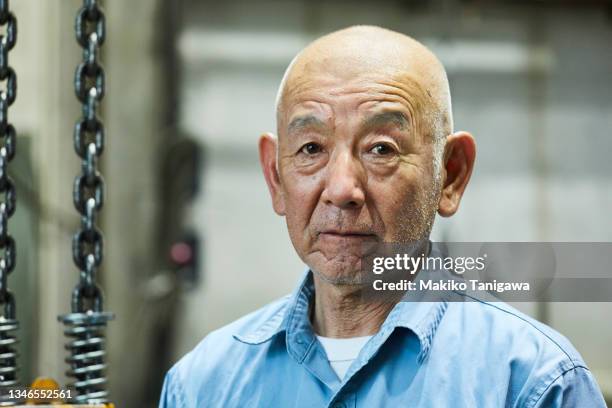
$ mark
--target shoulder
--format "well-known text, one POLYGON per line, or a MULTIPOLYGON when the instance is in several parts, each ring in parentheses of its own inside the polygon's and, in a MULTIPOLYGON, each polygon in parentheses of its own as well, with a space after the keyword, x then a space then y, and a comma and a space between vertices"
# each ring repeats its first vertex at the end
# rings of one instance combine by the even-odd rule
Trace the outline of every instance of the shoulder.
MULTIPOLYGON (((462 348, 468 355, 469 361, 481 370, 486 370, 498 382, 507 384, 508 400, 517 402, 519 406, 531 407, 540 405, 542 401, 548 401, 552 396, 564 402, 578 395, 586 401, 593 401, 593 406, 600 407, 601 393, 583 358, 567 338, 552 328, 532 318, 503 302, 490 302, 476 300, 449 304, 445 319, 453 330, 460 333, 462 348)), ((562 406, 556 404, 547 406, 562 406)))
POLYGON ((213 381, 216 376, 220 375, 224 367, 235 367, 243 359, 247 358, 248 353, 253 352, 253 346, 261 345, 268 342, 281 329, 286 309, 290 299, 289 294, 225 326, 210 333, 193 349, 179 360, 169 371, 168 376, 175 382, 186 384, 213 381))
POLYGON ((534 358, 539 357, 543 358, 554 359, 564 366, 585 366, 584 360, 568 339, 557 331, 503 302, 491 302, 473 299, 475 300, 456 304, 460 308, 454 308, 458 313, 469 319, 473 330, 493 347, 498 347, 503 350, 516 351, 522 350, 522 354, 529 355, 534 358))

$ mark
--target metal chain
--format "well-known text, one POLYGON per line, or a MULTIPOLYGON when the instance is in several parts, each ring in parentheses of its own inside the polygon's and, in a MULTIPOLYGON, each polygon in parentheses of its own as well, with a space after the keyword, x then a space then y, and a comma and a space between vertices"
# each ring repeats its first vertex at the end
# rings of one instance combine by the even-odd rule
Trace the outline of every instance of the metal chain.
MULTIPOLYGON (((15 102, 17 89, 17 80, 15 72, 9 64, 9 52, 15 47, 17 36, 17 21, 14 14, 9 10, 9 0, 0 0, 0 26, 5 34, 0 34, 0 84, 4 85, 0 92, 0 304, 2 308, 0 312, 0 364, 1 368, 0 377, 0 387, 16 386, 17 382, 16 376, 17 370, 16 362, 17 356, 15 349, 16 338, 10 333, 18 328, 18 323, 15 318, 15 302, 12 292, 8 290, 7 281, 8 275, 15 269, 16 253, 15 239, 9 234, 8 223, 16 209, 16 196, 15 185, 8 173, 8 165, 15 155, 16 143, 16 131, 13 125, 8 122, 8 108, 15 102)), ((15 404, 3 398, 0 401, 2 406, 15 404)))
POLYGON ((105 94, 105 73, 99 59, 101 47, 105 39, 105 17, 98 0, 84 0, 77 14, 75 24, 76 39, 83 49, 83 57, 76 70, 74 82, 76 95, 82 106, 82 115, 75 125, 74 132, 74 149, 82 161, 80 174, 75 178, 73 188, 73 203, 81 217, 81 228, 73 235, 72 250, 73 259, 80 272, 79 282, 73 290, 71 306, 72 313, 60 317, 67 327, 65 331, 66 335, 73 339, 65 346, 73 354, 67 360, 71 367, 67 374, 77 380, 72 384, 77 390, 76 403, 103 403, 107 401, 104 372, 106 368, 103 330, 108 320, 114 318, 111 313, 103 312, 103 294, 96 281, 96 273, 103 259, 103 236, 96 223, 97 216, 103 205, 104 197, 104 181, 97 167, 98 160, 103 152, 105 141, 104 125, 97 115, 97 108, 105 94))
POLYGON ((13 270, 15 266, 15 241, 9 234, 7 229, 8 221, 15 211, 16 196, 14 183, 8 174, 8 165, 15 155, 16 139, 16 131, 12 124, 8 123, 8 108, 14 103, 16 96, 16 75, 8 60, 9 52, 15 45, 17 30, 15 16, 8 10, 8 0, 0 1, 0 26, 6 27, 6 35, 0 35, 0 81, 5 83, 5 89, 0 90, 0 137, 1 141, 0 150, 0 248, 4 251, 0 256, 0 302, 5 303, 7 299, 7 277, 13 270))
POLYGON ((97 116, 97 108, 104 95, 105 90, 104 71, 99 61, 99 50, 105 39, 105 18, 96 0, 85 0, 83 6, 77 14, 75 28, 77 41, 83 48, 83 59, 76 69, 75 78, 75 88, 76 96, 82 104, 82 118, 75 124, 74 135, 74 147, 82 162, 82 173, 76 177, 74 182, 73 199, 74 205, 81 215, 81 228, 73 237, 73 261, 81 271, 80 280, 72 306, 73 312, 83 312, 87 310, 83 300, 91 300, 96 311, 101 311, 100 291, 95 280, 95 274, 102 261, 103 253, 103 235, 96 225, 96 215, 103 205, 104 193, 104 181, 97 168, 97 162, 104 149, 104 126, 97 116))

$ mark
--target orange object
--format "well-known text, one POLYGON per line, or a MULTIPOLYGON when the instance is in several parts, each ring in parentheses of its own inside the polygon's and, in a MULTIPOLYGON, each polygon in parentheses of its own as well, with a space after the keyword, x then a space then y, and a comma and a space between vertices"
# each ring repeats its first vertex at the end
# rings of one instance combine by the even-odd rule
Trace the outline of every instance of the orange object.
MULTIPOLYGON (((60 385, 54 380, 50 378, 38 377, 34 381, 31 385, 31 389, 50 390, 60 390, 60 385)), ((45 404, 50 404, 63 403, 64 401, 58 398, 49 400, 47 399, 43 400, 37 399, 30 399, 26 400, 26 404, 36 405, 45 404)))
MULTIPOLYGON (((80 404, 76 405, 68 404, 61 398, 51 400, 47 399, 42 400, 36 399, 30 399, 26 400, 25 405, 16 407, 14 408, 25 407, 30 407, 38 405, 52 405, 58 408, 115 408, 114 404, 110 403, 106 404, 90 405, 84 405, 80 404)), ((39 377, 31 384, 30 388, 42 390, 61 390, 60 386, 56 381, 51 378, 39 377)))

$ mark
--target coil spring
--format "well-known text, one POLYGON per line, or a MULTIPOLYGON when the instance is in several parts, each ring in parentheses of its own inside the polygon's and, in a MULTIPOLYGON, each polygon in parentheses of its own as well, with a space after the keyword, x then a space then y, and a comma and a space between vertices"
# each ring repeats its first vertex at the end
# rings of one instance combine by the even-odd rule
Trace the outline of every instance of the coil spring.
POLYGON ((106 355, 104 330, 108 321, 114 317, 111 313, 89 311, 85 313, 72 313, 59 317, 66 327, 64 333, 70 339, 65 347, 70 352, 70 356, 65 359, 71 369, 65 373, 76 380, 68 386, 76 390, 73 402, 79 404, 102 404, 107 402, 108 393, 106 389, 106 379, 105 374, 106 366, 105 359, 106 355))
POLYGON ((19 325, 17 320, 0 316, 0 387, 3 391, 0 400, 0 406, 11 406, 19 403, 15 399, 9 400, 7 395, 4 392, 6 388, 18 386, 18 382, 16 377, 17 371, 17 367, 16 363, 17 355, 15 348, 17 340, 11 333, 18 329, 19 325))

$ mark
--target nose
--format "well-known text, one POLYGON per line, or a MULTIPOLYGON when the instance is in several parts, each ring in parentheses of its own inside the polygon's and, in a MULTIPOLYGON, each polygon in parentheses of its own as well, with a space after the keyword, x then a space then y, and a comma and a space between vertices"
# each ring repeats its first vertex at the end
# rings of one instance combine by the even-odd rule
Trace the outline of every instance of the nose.
POLYGON ((345 152, 334 155, 331 159, 327 166, 326 181, 321 197, 324 203, 344 209, 351 209, 360 208, 365 204, 364 179, 365 175, 361 163, 349 152, 345 152))

